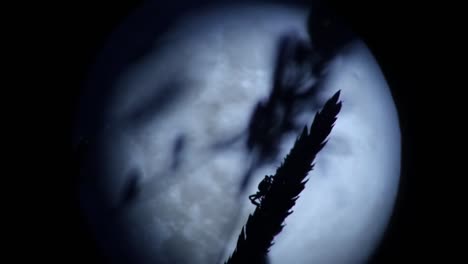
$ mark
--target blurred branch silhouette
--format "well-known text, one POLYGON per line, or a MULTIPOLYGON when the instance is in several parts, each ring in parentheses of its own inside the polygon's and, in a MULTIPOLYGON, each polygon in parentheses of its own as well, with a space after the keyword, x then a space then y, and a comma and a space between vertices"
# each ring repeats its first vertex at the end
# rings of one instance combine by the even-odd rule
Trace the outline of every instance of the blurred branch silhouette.
POLYGON ((250 214, 245 225, 240 232, 235 250, 225 264, 250 263, 265 263, 267 254, 274 243, 274 237, 282 231, 286 217, 292 213, 292 208, 304 188, 308 180, 306 178, 309 172, 313 169, 315 157, 325 145, 328 137, 335 123, 337 116, 341 109, 341 102, 339 102, 340 91, 338 91, 327 101, 321 111, 317 112, 311 125, 310 130, 305 126, 301 134, 297 139, 293 147, 277 170, 268 189, 262 197, 259 204, 252 215, 250 214))

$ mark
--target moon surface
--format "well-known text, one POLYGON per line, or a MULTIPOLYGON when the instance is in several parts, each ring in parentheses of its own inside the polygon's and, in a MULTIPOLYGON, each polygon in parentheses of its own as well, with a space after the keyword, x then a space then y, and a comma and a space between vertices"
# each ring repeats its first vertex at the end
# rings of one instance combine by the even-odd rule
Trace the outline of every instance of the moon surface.
MULTIPOLYGON (((306 27, 308 10, 304 7, 262 3, 224 6, 193 10, 175 21, 165 32, 150 40, 151 47, 145 54, 130 62, 118 73, 105 75, 110 79, 106 88, 95 84, 83 94, 81 114, 76 131, 76 139, 90 138, 91 145, 82 167, 80 193, 83 208, 102 248, 117 263, 215 263, 226 260, 233 250, 241 228, 254 207, 246 197, 256 192, 257 185, 266 174, 272 175, 292 146, 298 132, 289 132, 279 145, 279 157, 256 168, 245 191, 240 196, 237 189, 252 159, 245 147, 245 135, 251 114, 257 102, 267 98, 271 90, 277 42, 282 35, 291 32, 304 39, 309 39, 306 27), (86 113, 90 108, 100 117, 92 131, 86 113), (103 89, 100 100, 94 98, 99 92, 91 89, 103 89)), ((309 173, 309 181, 285 223, 284 231, 278 235, 268 257, 271 264, 292 263, 363 263, 377 246, 389 220, 397 193, 400 171, 401 140, 397 112, 388 86, 378 64, 363 41, 356 39, 338 51, 328 63, 320 90, 295 119, 301 126, 310 125, 315 114, 332 94, 340 89, 343 107, 327 144, 317 157, 314 170, 309 173)), ((100 68, 112 67, 113 57, 107 56, 97 64, 100 68)), ((96 69, 94 75, 103 77, 107 71, 96 69)))

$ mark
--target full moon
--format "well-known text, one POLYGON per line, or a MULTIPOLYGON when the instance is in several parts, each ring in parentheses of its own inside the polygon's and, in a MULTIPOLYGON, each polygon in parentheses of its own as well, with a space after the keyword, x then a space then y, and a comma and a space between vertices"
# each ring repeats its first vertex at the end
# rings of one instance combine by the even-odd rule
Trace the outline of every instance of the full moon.
POLYGON ((156 33, 147 28, 160 27, 156 18, 164 12, 148 4, 140 23, 130 23, 134 16, 115 33, 92 69, 82 97, 74 136, 76 144, 87 143, 81 166, 79 195, 83 210, 102 250, 116 263, 223 263, 234 250, 237 237, 248 216, 255 208, 247 197, 257 191, 257 185, 265 175, 272 175, 292 146, 301 129, 312 122, 314 115, 336 91, 341 90, 342 109, 325 147, 318 155, 306 186, 267 256, 271 264, 296 263, 364 263, 378 245, 392 212, 399 182, 401 141, 397 111, 389 88, 377 62, 364 42, 357 37, 337 46, 332 55, 323 55, 317 46, 324 36, 308 29, 308 17, 318 13, 299 5, 256 3, 218 5, 187 9, 156 33), (259 161, 259 155, 246 147, 249 126, 256 105, 267 100, 272 90, 279 41, 284 36, 291 36, 311 45, 311 58, 328 58, 319 74, 309 74, 306 81, 315 88, 313 95, 303 99, 291 119, 298 127, 285 131, 275 147, 279 151, 273 157, 259 161), (138 56, 129 56, 142 41, 147 48, 138 56), (251 173, 244 188, 240 188, 249 169, 251 173), (128 32, 139 32, 138 38, 126 37, 128 32))

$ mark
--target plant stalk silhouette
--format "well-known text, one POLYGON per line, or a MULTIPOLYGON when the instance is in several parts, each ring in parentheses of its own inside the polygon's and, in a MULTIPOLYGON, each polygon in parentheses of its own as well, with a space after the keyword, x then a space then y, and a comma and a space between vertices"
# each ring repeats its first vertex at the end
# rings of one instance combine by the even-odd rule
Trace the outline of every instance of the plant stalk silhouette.
POLYGON ((252 215, 250 214, 245 225, 240 232, 235 250, 225 264, 265 263, 266 256, 274 242, 274 237, 282 231, 286 217, 293 212, 292 208, 308 180, 306 178, 309 172, 313 169, 315 157, 325 145, 328 137, 335 123, 337 116, 341 109, 341 101, 339 102, 340 91, 338 91, 327 101, 321 111, 317 112, 311 125, 310 130, 305 126, 301 135, 297 138, 293 147, 285 158, 283 162, 277 169, 270 187, 252 215))

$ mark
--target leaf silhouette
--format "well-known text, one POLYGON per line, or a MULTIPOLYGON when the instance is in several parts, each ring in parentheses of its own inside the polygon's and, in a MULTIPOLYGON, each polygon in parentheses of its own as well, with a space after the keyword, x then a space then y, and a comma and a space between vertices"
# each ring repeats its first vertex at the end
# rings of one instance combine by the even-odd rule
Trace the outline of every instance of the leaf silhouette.
POLYGON ((321 111, 317 112, 311 125, 310 130, 305 126, 300 136, 296 139, 295 144, 276 171, 270 188, 265 195, 259 206, 255 210, 253 214, 250 214, 245 225, 240 232, 235 250, 225 264, 251 263, 254 264, 265 263, 266 256, 274 242, 274 238, 283 230, 285 218, 293 212, 293 207, 308 180, 306 178, 309 172, 313 169, 315 157, 325 145, 328 137, 335 123, 337 116, 341 109, 341 102, 338 101, 340 94, 339 90, 327 101, 321 111))

